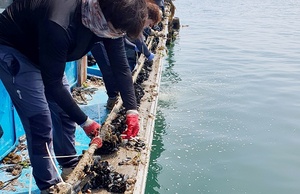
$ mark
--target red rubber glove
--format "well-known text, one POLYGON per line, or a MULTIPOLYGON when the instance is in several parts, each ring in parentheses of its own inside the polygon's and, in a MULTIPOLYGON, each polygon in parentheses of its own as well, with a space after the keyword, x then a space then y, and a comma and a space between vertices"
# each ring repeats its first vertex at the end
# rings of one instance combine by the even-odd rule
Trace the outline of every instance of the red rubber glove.
POLYGON ((139 116, 137 111, 135 110, 129 110, 130 111, 127 111, 126 117, 127 131, 126 129, 123 133, 124 136, 122 137, 125 139, 131 139, 129 138, 134 137, 138 134, 139 130, 139 116))
POLYGON ((87 118, 87 120, 82 124, 81 125, 81 126, 85 132, 87 136, 91 138, 92 139, 97 136, 99 135, 99 131, 101 127, 101 125, 96 122, 95 121, 90 119, 91 118, 87 118))
POLYGON ((90 144, 96 144, 97 146, 97 148, 101 148, 102 146, 102 139, 98 136, 97 136, 92 139, 90 144))

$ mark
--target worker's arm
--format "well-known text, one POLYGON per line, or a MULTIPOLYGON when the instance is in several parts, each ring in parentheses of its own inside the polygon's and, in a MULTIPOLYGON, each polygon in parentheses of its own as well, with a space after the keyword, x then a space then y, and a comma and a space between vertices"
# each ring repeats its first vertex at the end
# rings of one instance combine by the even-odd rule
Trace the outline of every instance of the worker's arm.
POLYGON ((98 136, 99 130, 101 126, 96 122, 88 118, 87 116, 80 108, 76 103, 71 95, 70 91, 63 86, 62 80, 64 73, 67 55, 67 53, 69 46, 69 41, 66 30, 56 23, 52 21, 48 21, 42 26, 45 27, 41 29, 40 38, 39 42, 40 42, 39 58, 42 76, 45 87, 45 92, 61 107, 63 111, 67 113, 70 117, 73 120, 83 128, 87 136, 91 138, 98 136))
POLYGON ((126 138, 128 139, 137 135, 139 130, 138 114, 137 107, 137 103, 133 83, 132 76, 127 59, 125 50, 124 41, 121 37, 117 39, 104 39, 103 41, 110 63, 113 72, 117 82, 123 102, 123 104, 126 110, 126 117, 127 129, 124 133, 126 138))
POLYGON ((125 43, 125 47, 130 49, 135 50, 137 49, 136 45, 130 41, 126 38, 124 38, 125 43))
POLYGON ((86 121, 87 117, 79 107, 73 99, 70 92, 63 85, 62 80, 64 73, 69 43, 67 34, 66 30, 54 22, 49 20, 43 26, 40 30, 39 51, 39 57, 41 72, 45 87, 45 92, 52 97, 57 104, 78 124, 82 124, 86 121))
POLYGON ((125 51, 124 42, 122 38, 117 38, 119 39, 103 39, 103 43, 105 47, 110 64, 112 70, 116 79, 118 85, 125 109, 128 110, 137 109, 137 104, 134 90, 132 76, 127 59, 126 53, 125 51))
POLYGON ((154 56, 154 55, 148 48, 144 40, 144 39, 143 35, 140 35, 136 40, 135 38, 134 43, 140 52, 144 54, 145 56, 149 61, 153 60, 154 56))

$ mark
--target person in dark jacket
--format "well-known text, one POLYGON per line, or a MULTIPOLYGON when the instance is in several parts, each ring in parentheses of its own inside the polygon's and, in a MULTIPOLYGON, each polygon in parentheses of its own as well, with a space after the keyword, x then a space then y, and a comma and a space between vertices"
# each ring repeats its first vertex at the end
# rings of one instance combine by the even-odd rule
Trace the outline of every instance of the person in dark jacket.
MULTIPOLYGON (((116 81, 117 78, 112 71, 110 66, 110 62, 107 56, 107 53, 104 46, 102 42, 99 42, 92 50, 91 52, 97 63, 102 74, 104 82, 108 97, 107 104, 107 109, 111 110, 117 101, 118 99, 117 97, 120 90, 116 81)), ((137 53, 143 53, 145 57, 146 57, 148 61, 152 61, 155 55, 150 51, 145 43, 143 34, 140 34, 138 38, 134 39, 130 39, 130 37, 125 38, 124 40, 126 47, 126 51, 127 57, 131 71, 134 70, 136 63, 136 59, 137 53)), ((148 18, 145 24, 145 27, 152 27, 157 24, 161 21, 161 14, 157 5, 153 2, 148 0, 147 2, 148 18)), ((126 102, 127 100, 121 92, 122 102, 126 102)), ((130 136, 126 136, 123 138, 130 138, 130 136)))
MULTIPOLYGON (((9 94, 21 120, 26 133, 29 154, 36 184, 45 193, 49 192, 49 187, 58 184, 65 184, 57 174, 48 156, 48 150, 54 149, 55 155, 69 156, 76 154, 75 145, 75 123, 79 124, 90 138, 100 147, 103 143, 98 135, 100 124, 90 119, 79 107, 73 99, 70 93, 68 84, 64 73, 66 62, 79 59, 92 49, 95 43, 102 41, 106 49, 112 70, 117 78, 117 82, 122 93, 128 99, 124 105, 127 111, 126 120, 128 127, 128 131, 139 131, 137 106, 134 91, 131 74, 126 57, 123 40, 125 34, 133 38, 137 37, 142 31, 147 18, 147 9, 145 0, 46 0, 16 0, 0 14, 0 78, 9 94)), ((59 164, 63 169, 75 166, 79 162, 77 157, 57 158, 59 164)))
POLYGON ((164 15, 164 10, 165 12, 164 4, 164 0, 155 0, 155 2, 160 8, 162 12, 163 17, 164 15))

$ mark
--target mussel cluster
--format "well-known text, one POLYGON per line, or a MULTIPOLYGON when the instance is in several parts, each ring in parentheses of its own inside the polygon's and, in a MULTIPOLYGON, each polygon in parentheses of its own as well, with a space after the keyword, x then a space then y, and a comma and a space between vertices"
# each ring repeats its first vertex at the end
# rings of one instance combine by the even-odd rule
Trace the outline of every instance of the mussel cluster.
POLYGON ((140 152, 146 148, 146 145, 144 141, 140 139, 133 139, 129 140, 125 145, 125 148, 129 150, 134 150, 138 152, 140 152))
POLYGON ((119 150, 119 148, 122 142, 121 134, 125 131, 127 126, 126 123, 126 119, 124 115, 126 115, 126 111, 125 108, 122 107, 117 115, 117 117, 111 122, 110 126, 110 130, 111 131, 107 132, 106 137, 101 148, 95 150, 94 154, 97 155, 106 155, 111 154, 119 150))
POLYGON ((105 161, 95 160, 94 164, 91 168, 90 170, 96 173, 96 177, 93 178, 86 186, 86 188, 95 189, 105 189, 109 192, 118 193, 123 193, 126 191, 128 175, 124 175, 114 171, 107 161, 105 161))
POLYGON ((21 162, 22 162, 22 156, 19 154, 12 152, 8 154, 2 161, 3 164, 17 164, 21 162))
POLYGON ((94 57, 92 56, 94 55, 88 54, 87 56, 88 66, 92 66, 96 64, 97 63, 94 57))
POLYGON ((23 166, 19 164, 14 165, 10 166, 5 169, 6 172, 11 173, 12 176, 16 176, 20 174, 22 172, 23 166))

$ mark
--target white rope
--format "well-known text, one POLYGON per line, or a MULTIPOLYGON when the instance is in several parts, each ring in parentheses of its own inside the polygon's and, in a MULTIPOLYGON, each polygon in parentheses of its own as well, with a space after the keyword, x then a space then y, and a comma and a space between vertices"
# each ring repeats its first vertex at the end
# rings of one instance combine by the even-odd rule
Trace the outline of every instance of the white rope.
POLYGON ((32 184, 32 175, 33 171, 31 166, 30 168, 30 178, 29 182, 30 180, 29 185, 29 192, 27 193, 31 194, 32 184))
POLYGON ((46 143, 46 147, 48 154, 48 155, 53 166, 56 171, 58 176, 62 183, 63 182, 64 182, 61 176, 60 175, 60 174, 55 164, 50 152, 47 142, 46 143))
POLYGON ((50 156, 45 156, 42 158, 65 158, 74 157, 78 157, 82 155, 80 155, 74 154, 76 155, 71 155, 57 156, 52 156, 54 155, 50 156))

